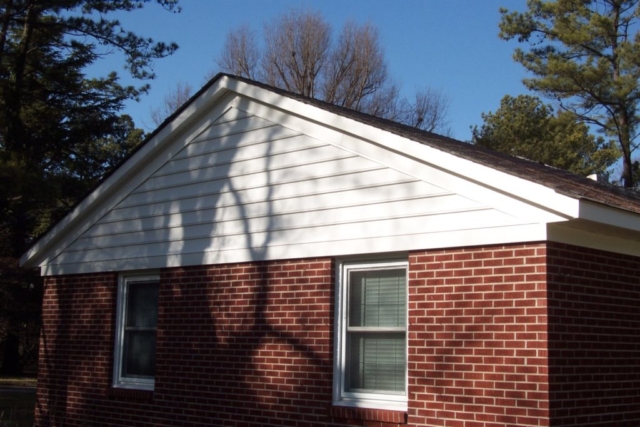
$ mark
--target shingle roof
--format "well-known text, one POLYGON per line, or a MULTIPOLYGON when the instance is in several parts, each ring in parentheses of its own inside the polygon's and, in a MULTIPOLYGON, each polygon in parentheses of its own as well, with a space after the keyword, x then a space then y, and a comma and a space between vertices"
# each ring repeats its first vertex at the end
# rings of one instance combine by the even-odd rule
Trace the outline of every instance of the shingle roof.
POLYGON ((198 97, 223 77, 234 79, 322 109, 335 114, 396 134, 400 136, 506 173, 521 178, 546 186, 561 194, 578 199, 584 199, 640 214, 640 192, 630 189, 603 183, 543 164, 508 155, 405 125, 399 123, 328 103, 317 99, 307 97, 246 78, 220 72, 206 84, 170 116, 127 156, 115 167, 108 172, 87 194, 88 195, 111 175, 117 169, 183 111, 198 97))
MULTIPOLYGON (((640 192, 602 183, 538 163, 496 152, 453 139, 377 117, 303 96, 248 79, 228 74, 220 73, 208 82, 183 105, 170 116, 125 158, 105 175, 86 195, 70 208, 70 212, 77 208, 80 204, 135 154, 192 104, 199 97, 224 77, 236 80, 311 105, 329 112, 397 135, 459 157, 529 181, 534 182, 552 189, 558 193, 577 199, 585 199, 608 206, 640 214, 640 192)), ((60 223, 65 219, 62 218, 35 240, 32 247, 60 223)))
POLYGON ((213 81, 225 76, 247 83, 322 109, 330 112, 380 129, 474 162, 487 166, 505 173, 549 187, 558 193, 574 198, 587 200, 640 214, 640 192, 600 182, 539 163, 501 153, 398 123, 300 95, 245 78, 227 74, 218 74, 213 81))

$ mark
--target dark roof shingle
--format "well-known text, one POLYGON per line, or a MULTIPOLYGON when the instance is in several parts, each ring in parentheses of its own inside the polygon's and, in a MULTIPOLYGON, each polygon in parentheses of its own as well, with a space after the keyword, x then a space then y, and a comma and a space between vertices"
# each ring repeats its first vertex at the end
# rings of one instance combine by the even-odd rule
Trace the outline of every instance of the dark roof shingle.
POLYGON ((224 76, 242 81, 336 114, 392 133, 451 154, 548 187, 560 194, 579 199, 584 199, 640 214, 640 193, 634 190, 603 183, 546 165, 475 146, 471 144, 418 129, 398 123, 300 95, 245 78, 226 74, 219 74, 214 80, 224 76))

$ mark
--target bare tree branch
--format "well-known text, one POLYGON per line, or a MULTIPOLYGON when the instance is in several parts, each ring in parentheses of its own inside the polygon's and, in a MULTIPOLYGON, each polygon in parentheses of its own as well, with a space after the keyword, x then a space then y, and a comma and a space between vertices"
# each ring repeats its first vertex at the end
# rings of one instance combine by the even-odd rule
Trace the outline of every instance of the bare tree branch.
POLYGON ((347 21, 336 38, 331 38, 331 27, 318 12, 294 10, 265 25, 264 30, 264 49, 262 53, 253 32, 245 26, 229 33, 222 55, 217 61, 223 71, 249 78, 262 80, 269 85, 383 118, 394 120, 430 131, 450 133, 446 118, 449 101, 442 93, 428 88, 416 93, 414 101, 399 100, 399 89, 389 74, 385 56, 380 44, 377 28, 370 24, 358 24, 353 21, 347 21))
POLYGON ((447 117, 450 99, 439 90, 429 88, 425 88, 416 92, 413 102, 403 100, 400 107, 401 115, 399 121, 410 126, 431 132, 437 132, 446 135, 450 135, 449 123, 447 117))
POLYGON ((260 56, 256 39, 255 34, 246 24, 234 30, 230 31, 227 35, 221 57, 216 61, 222 71, 232 74, 252 79, 259 79, 258 67, 260 56))
POLYGON ((168 117, 176 111, 181 106, 190 99, 193 91, 191 85, 188 83, 179 82, 173 91, 165 95, 163 104, 158 107, 159 108, 151 110, 151 118, 155 125, 158 126, 168 117))
POLYGON ((378 40, 378 30, 369 24, 359 26, 352 21, 348 21, 344 26, 330 57, 323 89, 324 98, 327 102, 358 110, 365 104, 365 100, 389 83, 386 61, 378 40))
POLYGON ((318 12, 310 12, 292 11, 285 15, 265 26, 265 34, 266 48, 262 63, 262 68, 266 83, 278 87, 310 97, 316 97, 316 93, 322 68, 326 63, 330 46, 331 36, 331 30, 329 25, 318 12))

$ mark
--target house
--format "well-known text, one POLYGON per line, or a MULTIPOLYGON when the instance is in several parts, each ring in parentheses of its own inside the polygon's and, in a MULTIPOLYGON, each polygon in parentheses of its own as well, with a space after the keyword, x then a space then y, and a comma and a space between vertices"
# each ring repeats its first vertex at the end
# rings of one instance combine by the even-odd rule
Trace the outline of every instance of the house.
POLYGON ((45 279, 37 406, 37 426, 414 426, 485 427, 530 426, 640 426, 640 195, 531 162, 483 150, 471 145, 309 99, 242 78, 221 74, 212 80, 43 237, 21 258, 24 267, 39 268, 45 279))

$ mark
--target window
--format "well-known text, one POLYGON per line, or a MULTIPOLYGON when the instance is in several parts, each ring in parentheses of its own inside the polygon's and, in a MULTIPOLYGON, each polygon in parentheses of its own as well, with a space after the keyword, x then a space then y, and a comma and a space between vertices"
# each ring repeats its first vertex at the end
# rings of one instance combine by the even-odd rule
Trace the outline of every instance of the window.
POLYGON ((118 299, 116 333, 114 373, 114 386, 145 389, 153 389, 155 372, 156 337, 158 313, 159 279, 158 275, 139 274, 121 277, 118 292, 118 299))
POLYGON ((334 377, 334 404, 385 409, 406 410, 407 396, 407 261, 400 262, 350 263, 342 263, 337 283, 337 300, 336 369, 334 377))

